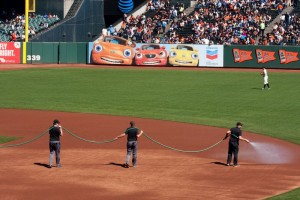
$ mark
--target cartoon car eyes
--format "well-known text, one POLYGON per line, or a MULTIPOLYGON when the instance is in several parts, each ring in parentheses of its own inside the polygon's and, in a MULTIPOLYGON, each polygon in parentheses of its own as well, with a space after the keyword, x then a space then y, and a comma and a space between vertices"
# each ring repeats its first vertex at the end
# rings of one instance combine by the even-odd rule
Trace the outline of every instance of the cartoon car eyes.
POLYGON ((136 53, 136 58, 142 58, 142 54, 140 53, 136 53))
POLYGON ((198 55, 194 53, 192 54, 191 55, 192 59, 198 59, 198 55))
POLYGON ((132 55, 132 53, 129 49, 125 49, 124 52, 124 56, 128 58, 132 55))
POLYGON ((103 49, 102 45, 98 44, 94 46, 96 47, 94 48, 96 52, 101 52, 103 49))
POLYGON ((172 51, 169 53, 170 57, 174 57, 178 54, 176 52, 172 51))
POLYGON ((166 57, 166 53, 163 51, 162 50, 159 54, 160 57, 162 58, 166 57))

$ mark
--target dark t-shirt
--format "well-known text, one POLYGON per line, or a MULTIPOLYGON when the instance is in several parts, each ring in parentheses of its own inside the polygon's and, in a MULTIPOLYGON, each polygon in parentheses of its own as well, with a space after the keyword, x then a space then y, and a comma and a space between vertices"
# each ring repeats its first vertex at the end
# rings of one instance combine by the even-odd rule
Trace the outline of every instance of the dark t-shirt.
POLYGON ((135 127, 130 127, 126 129, 125 133, 127 136, 127 140, 130 141, 137 141, 137 136, 139 133, 139 129, 135 127))
POLYGON ((229 139, 230 143, 236 144, 239 144, 239 136, 242 136, 242 132, 241 129, 240 129, 236 127, 230 129, 231 133, 230 140, 229 139))
POLYGON ((52 128, 49 130, 50 140, 51 141, 60 141, 60 133, 61 135, 60 128, 58 127, 53 126, 49 128, 52 128))

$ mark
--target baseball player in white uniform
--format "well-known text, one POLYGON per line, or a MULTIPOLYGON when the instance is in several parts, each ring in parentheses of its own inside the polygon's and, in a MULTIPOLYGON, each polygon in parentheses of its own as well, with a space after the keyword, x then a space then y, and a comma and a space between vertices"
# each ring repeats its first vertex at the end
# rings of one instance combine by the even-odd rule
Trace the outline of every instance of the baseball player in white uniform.
POLYGON ((264 80, 264 85, 262 89, 263 91, 266 87, 267 86, 269 91, 270 87, 268 81, 268 74, 266 68, 263 68, 263 72, 260 74, 263 76, 264 80))

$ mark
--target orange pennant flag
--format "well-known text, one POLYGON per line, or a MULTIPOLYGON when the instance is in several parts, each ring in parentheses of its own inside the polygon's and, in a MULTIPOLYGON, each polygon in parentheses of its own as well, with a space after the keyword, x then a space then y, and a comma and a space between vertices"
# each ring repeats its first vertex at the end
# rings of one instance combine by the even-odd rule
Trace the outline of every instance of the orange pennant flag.
POLYGON ((256 49, 256 51, 257 59, 258 63, 265 63, 271 61, 276 60, 275 56, 275 52, 271 51, 264 51, 260 49, 256 49))
POLYGON ((252 60, 253 59, 251 53, 252 55, 252 51, 249 51, 237 49, 233 49, 234 61, 235 62, 243 62, 248 60, 252 60))
POLYGON ((291 62, 294 62, 299 60, 298 56, 298 52, 292 52, 284 50, 279 50, 280 63, 283 64, 287 64, 291 62))

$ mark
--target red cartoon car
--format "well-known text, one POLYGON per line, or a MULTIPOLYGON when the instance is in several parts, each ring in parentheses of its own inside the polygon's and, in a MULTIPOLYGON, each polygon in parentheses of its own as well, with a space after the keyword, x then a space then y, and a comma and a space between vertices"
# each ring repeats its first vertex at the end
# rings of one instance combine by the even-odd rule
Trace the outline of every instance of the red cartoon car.
POLYGON ((92 62, 96 64, 104 64, 125 65, 131 65, 133 60, 134 54, 133 46, 134 48, 136 44, 123 38, 118 37, 114 36, 104 36, 94 42, 92 52, 91 54, 92 62))
POLYGON ((143 45, 139 48, 136 48, 135 63, 137 65, 153 65, 164 66, 167 64, 167 60, 168 54, 164 46, 161 46, 157 44, 151 44, 147 45, 143 45))

